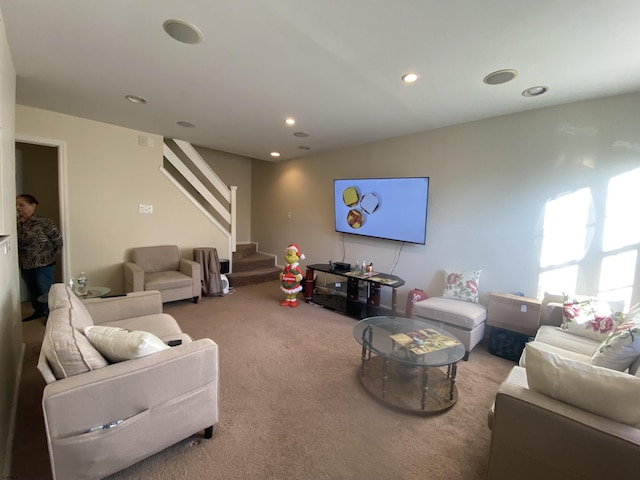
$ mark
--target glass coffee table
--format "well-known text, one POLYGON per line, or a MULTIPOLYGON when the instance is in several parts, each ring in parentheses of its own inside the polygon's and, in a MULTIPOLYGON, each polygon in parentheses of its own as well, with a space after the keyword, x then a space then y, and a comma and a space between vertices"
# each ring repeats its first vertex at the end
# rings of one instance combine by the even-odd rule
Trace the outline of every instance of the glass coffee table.
POLYGON ((355 325, 353 331, 355 338, 362 347, 359 377, 363 386, 372 396, 386 404, 407 412, 422 414, 430 414, 442 412, 450 408, 457 402, 458 394, 456 384, 457 363, 465 356, 465 348, 457 338, 437 325, 423 320, 389 316, 377 316, 363 319, 355 325))

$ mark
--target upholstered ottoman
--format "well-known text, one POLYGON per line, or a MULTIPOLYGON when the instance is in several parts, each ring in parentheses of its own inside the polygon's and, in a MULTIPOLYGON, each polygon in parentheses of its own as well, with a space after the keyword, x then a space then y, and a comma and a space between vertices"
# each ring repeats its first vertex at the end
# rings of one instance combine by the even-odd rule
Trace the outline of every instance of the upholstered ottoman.
POLYGON ((424 319, 437 324, 441 324, 443 328, 457 337, 465 345, 466 355, 463 359, 467 360, 470 352, 482 339, 484 335, 487 312, 486 307, 478 303, 473 303, 461 300, 450 299, 441 297, 432 297, 415 303, 413 307, 413 317, 424 319))

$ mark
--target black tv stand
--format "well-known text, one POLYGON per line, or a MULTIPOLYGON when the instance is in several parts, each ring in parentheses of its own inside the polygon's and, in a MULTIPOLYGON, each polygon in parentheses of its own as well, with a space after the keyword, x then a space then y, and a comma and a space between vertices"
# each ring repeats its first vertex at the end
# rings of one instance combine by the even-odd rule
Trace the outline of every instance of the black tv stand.
POLYGON ((405 284, 404 280, 397 276, 374 272, 370 274, 356 272, 352 270, 346 271, 336 270, 333 265, 325 264, 313 264, 307 266, 304 293, 305 303, 312 302, 354 317, 360 319, 379 314, 380 306, 380 293, 381 287, 386 286, 392 288, 391 316, 396 316, 397 296, 397 288, 405 284), (338 295, 330 295, 317 293, 314 281, 315 271, 318 271, 345 278, 347 283, 346 297, 342 298, 338 295), (363 297, 360 292, 360 282, 365 282, 367 286, 367 294, 363 297))

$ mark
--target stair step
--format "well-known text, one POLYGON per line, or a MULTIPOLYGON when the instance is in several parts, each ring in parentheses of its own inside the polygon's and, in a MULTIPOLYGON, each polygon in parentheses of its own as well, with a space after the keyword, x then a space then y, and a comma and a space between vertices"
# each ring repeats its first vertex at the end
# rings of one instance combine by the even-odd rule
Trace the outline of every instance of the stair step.
POLYGON ((236 245, 236 251, 232 253, 234 262, 239 261, 246 257, 257 253, 257 248, 256 244, 250 243, 252 244, 242 244, 236 245))
POLYGON ((274 267, 274 257, 268 255, 260 254, 254 254, 244 257, 239 260, 235 260, 233 264, 233 272, 236 273, 245 272, 265 268, 274 267))
POLYGON ((280 267, 271 266, 271 267, 255 269, 250 271, 243 271, 239 272, 235 271, 235 265, 234 268, 234 272, 230 274, 227 274, 230 286, 235 287, 271 281, 279 279, 279 275, 281 271, 280 267))

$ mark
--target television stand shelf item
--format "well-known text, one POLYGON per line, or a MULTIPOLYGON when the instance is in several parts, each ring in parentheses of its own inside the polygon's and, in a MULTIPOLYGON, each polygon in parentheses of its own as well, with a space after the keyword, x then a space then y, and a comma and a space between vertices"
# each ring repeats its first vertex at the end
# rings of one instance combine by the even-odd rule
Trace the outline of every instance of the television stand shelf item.
POLYGON ((383 286, 392 287, 391 317, 396 315, 397 299, 397 288, 405 284, 404 280, 397 276, 381 273, 371 272, 371 274, 358 273, 352 270, 342 271, 335 269, 333 265, 325 264, 313 264, 307 266, 304 293, 305 303, 311 302, 352 316, 359 319, 377 315, 380 307, 380 291, 383 286), (314 277, 316 271, 346 278, 347 286, 347 293, 344 301, 337 295, 322 295, 314 293, 315 288, 314 277), (368 288, 364 298, 360 293, 360 282, 365 283, 368 288))

